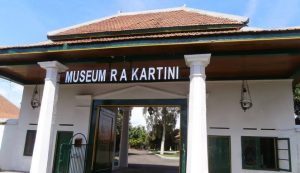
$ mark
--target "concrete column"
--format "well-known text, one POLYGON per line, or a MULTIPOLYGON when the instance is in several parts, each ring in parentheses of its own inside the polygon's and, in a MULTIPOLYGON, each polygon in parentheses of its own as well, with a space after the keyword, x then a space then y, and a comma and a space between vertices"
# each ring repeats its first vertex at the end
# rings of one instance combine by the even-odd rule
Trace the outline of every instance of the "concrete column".
POLYGON ((186 63, 190 68, 190 77, 189 100, 188 118, 187 151, 187 173, 208 173, 208 157, 207 134, 206 95, 205 68, 209 63, 210 61, 211 54, 199 54, 195 55, 185 55, 185 59, 186 63))
POLYGON ((52 133, 51 135, 53 120, 55 115, 57 98, 58 96, 58 83, 57 85, 58 77, 58 73, 64 71, 68 68, 56 61, 49 61, 47 62, 38 62, 39 65, 46 70, 46 74, 44 87, 39 117, 37 129, 35 144, 33 153, 31 166, 30 173, 49 173, 51 172, 49 156, 52 148, 51 145, 51 139, 52 133))
POLYGON ((122 110, 124 111, 123 115, 122 128, 121 134, 120 147, 120 158, 119 163, 120 168, 128 167, 128 138, 129 122, 129 118, 131 114, 131 108, 126 108, 122 110))

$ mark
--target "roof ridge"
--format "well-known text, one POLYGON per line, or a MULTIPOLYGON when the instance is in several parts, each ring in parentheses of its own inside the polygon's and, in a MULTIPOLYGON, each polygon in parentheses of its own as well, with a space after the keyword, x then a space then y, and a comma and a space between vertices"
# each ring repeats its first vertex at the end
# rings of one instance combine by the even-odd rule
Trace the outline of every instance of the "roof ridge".
POLYGON ((88 25, 95 23, 96 23, 109 19, 116 17, 125 16, 135 15, 142 14, 148 14, 162 12, 169 12, 183 10, 189 12, 193 12, 205 15, 221 18, 225 18, 231 20, 240 21, 248 24, 249 18, 241 16, 228 14, 211 11, 195 9, 196 8, 191 8, 185 6, 185 5, 181 7, 170 8, 160 9, 149 10, 132 12, 120 12, 116 14, 89 21, 71 26, 52 31, 51 31, 47 33, 48 36, 52 36, 65 31, 88 25))

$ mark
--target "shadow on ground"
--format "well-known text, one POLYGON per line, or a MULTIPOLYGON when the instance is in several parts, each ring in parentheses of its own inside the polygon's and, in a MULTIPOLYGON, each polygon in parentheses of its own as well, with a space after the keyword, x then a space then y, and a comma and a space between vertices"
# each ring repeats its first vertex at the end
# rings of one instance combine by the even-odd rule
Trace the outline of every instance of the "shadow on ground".
POLYGON ((128 168, 126 168, 114 171, 113 173, 178 173, 179 171, 179 170, 178 166, 171 166, 155 165, 133 164, 129 164, 128 168))

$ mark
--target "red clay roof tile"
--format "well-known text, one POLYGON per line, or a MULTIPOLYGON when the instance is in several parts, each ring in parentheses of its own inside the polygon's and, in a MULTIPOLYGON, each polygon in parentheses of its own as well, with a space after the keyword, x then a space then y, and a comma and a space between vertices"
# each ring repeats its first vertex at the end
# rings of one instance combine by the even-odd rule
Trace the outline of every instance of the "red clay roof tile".
POLYGON ((0 118, 17 119, 19 118, 19 111, 20 111, 18 107, 11 103, 11 102, 1 95, 0 96, 0 118))
POLYGON ((244 26, 248 21, 248 19, 242 17, 223 14, 212 12, 202 11, 193 9, 185 8, 178 8, 171 10, 151 11, 132 13, 121 13, 118 15, 101 19, 87 23, 64 29, 56 31, 49 33, 49 36, 70 35, 76 34, 99 33, 106 32, 125 31, 136 30, 177 27, 196 26, 219 25, 226 25, 234 24, 244 26))

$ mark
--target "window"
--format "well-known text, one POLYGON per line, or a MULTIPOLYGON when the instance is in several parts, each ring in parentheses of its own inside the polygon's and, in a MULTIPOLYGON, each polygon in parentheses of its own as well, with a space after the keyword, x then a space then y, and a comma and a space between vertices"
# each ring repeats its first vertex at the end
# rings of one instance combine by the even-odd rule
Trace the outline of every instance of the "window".
POLYGON ((268 170, 276 170, 291 171, 290 154, 290 148, 289 139, 281 139, 273 137, 242 137, 242 163, 243 169, 247 169, 268 170))
POLYGON ((295 123, 296 125, 300 125, 300 116, 297 115, 297 117, 295 117, 295 123))
POLYGON ((34 145, 35 141, 36 134, 36 130, 27 130, 25 145, 24 150, 24 156, 32 156, 33 152, 34 145))

